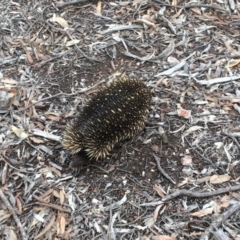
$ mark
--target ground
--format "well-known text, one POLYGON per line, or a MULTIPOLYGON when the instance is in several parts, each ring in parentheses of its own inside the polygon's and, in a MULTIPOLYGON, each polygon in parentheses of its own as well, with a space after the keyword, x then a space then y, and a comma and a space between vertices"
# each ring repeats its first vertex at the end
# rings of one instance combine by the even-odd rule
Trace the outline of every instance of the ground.
POLYGON ((240 84, 240 27, 239 23, 240 1, 197 1, 190 3, 179 1, 138 0, 132 1, 76 1, 72 2, 48 1, 4 1, 0 9, 0 141, 1 145, 0 166, 1 185, 0 194, 0 239, 139 239, 143 240, 182 239, 240 239, 240 146, 239 142, 240 134, 239 120, 240 84), (61 135, 69 121, 78 113, 97 91, 111 81, 117 80, 122 74, 142 81, 151 89, 152 97, 149 116, 143 130, 131 139, 114 148, 110 155, 104 160, 92 161, 78 169, 71 169, 69 165, 73 157, 61 146, 61 135))

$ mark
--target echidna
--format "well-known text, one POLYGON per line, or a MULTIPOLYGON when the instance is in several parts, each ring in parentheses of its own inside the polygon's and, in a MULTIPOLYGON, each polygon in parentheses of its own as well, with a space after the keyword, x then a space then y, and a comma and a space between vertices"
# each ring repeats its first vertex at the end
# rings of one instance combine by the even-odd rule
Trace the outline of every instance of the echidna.
POLYGON ((115 81, 108 86, 99 91, 86 105, 78 116, 73 121, 68 124, 64 133, 63 134, 63 146, 73 154, 79 153, 81 151, 85 152, 89 159, 96 159, 105 158, 114 146, 118 142, 132 137, 143 128, 146 118, 148 114, 151 100, 151 92, 144 83, 138 80, 124 77, 115 81))

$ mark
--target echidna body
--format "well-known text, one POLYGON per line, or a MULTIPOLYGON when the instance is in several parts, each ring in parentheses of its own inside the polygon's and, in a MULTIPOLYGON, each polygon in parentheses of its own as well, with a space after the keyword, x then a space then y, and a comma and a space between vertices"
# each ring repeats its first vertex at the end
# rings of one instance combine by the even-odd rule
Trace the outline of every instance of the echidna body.
POLYGON ((109 152, 114 146, 118 142, 132 137, 143 128, 146 118, 148 114, 151 100, 151 92, 143 82, 135 79, 130 79, 125 77, 117 80, 101 90, 91 99, 83 109, 77 118, 68 124, 64 133, 63 134, 63 146, 73 154, 77 153, 83 150, 90 159, 94 159, 105 158, 109 152))

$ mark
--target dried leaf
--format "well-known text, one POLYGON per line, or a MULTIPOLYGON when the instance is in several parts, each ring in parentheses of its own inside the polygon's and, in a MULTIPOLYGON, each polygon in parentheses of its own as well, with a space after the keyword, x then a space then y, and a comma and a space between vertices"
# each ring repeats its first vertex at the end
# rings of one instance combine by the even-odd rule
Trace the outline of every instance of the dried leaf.
POLYGON ((179 109, 178 109, 177 113, 178 111, 178 116, 183 117, 187 119, 191 117, 191 110, 179 109))
POLYGON ((60 217, 60 234, 64 234, 66 226, 66 220, 64 216, 62 214, 60 217))
POLYGON ((231 47, 231 45, 233 41, 234 40, 228 40, 224 42, 225 45, 229 52, 236 55, 240 55, 240 52, 239 52, 231 47))
POLYGON ((157 207, 154 212, 153 215, 154 222, 158 221, 157 220, 158 215, 159 211, 159 210, 165 205, 161 204, 158 206, 157 207))
POLYGON ((154 145, 151 147, 154 152, 157 153, 159 152, 159 147, 160 146, 154 145))
POLYGON ((191 8, 190 10, 198 14, 199 15, 201 15, 201 10, 197 7, 193 7, 195 8, 191 8))
POLYGON ((0 210, 0 222, 2 222, 4 220, 9 218, 12 214, 10 214, 4 210, 0 210))
POLYGON ((39 143, 44 143, 44 141, 45 140, 34 137, 30 137, 30 138, 34 143, 41 144, 39 143))
POLYGON ((197 179, 197 183, 201 183, 206 182, 210 180, 210 176, 207 176, 199 179, 197 179))
POLYGON ((154 216, 150 216, 150 217, 144 219, 144 221, 145 227, 150 228, 152 228, 155 222, 154 218, 152 217, 154 216))
POLYGON ((182 165, 192 165, 192 156, 188 155, 185 155, 182 159, 181 157, 181 161, 182 165))
POLYGON ((10 229, 9 232, 9 240, 18 240, 18 238, 14 230, 12 229, 10 229))
POLYGON ((161 187, 162 186, 160 186, 156 184, 155 184, 153 188, 158 194, 160 197, 164 197, 165 196, 165 192, 164 191, 161 187))
POLYGON ((204 217, 202 216, 211 215, 213 212, 213 207, 209 207, 211 208, 204 209, 202 210, 191 214, 191 216, 204 217))
POLYGON ((58 114, 54 114, 54 116, 51 112, 51 114, 45 114, 46 118, 51 120, 54 121, 59 121, 59 115, 58 114))
POLYGON ((31 108, 32 112, 32 116, 30 117, 37 119, 39 118, 39 114, 38 116, 35 106, 32 106, 31 108))
POLYGON ((238 193, 234 193, 233 191, 232 196, 238 200, 239 202, 240 200, 240 194, 238 193))
POLYGON ((181 182, 176 186, 179 188, 188 183, 192 178, 192 176, 186 178, 181 182))
POLYGON ((67 22, 64 18, 57 16, 56 15, 55 20, 56 22, 64 28, 67 29, 69 27, 67 22))
POLYGON ((210 183, 213 184, 221 184, 221 183, 229 181, 231 178, 229 175, 225 174, 226 175, 214 175, 210 177, 210 183))
POLYGON ((221 205, 220 203, 221 208, 225 208, 229 207, 229 203, 230 197, 228 195, 224 195, 221 200, 221 205))
POLYGON ((6 181, 8 170, 8 164, 4 164, 4 165, 1 175, 2 175, 1 180, 2 178, 2 185, 4 185, 6 181))
POLYGON ((170 56, 167 58, 167 60, 170 65, 170 66, 174 66, 178 64, 179 62, 179 60, 174 57, 170 56))
POLYGON ((147 3, 147 0, 134 0, 132 4, 133 7, 135 7, 135 9, 139 6, 137 5, 142 5, 147 3))
POLYGON ((28 134, 23 131, 25 130, 21 129, 20 129, 12 125, 11 128, 11 129, 18 137, 22 139, 26 139, 28 136, 28 134))
POLYGON ((33 226, 39 223, 39 222, 44 223, 45 223, 44 214, 45 216, 45 211, 43 210, 42 209, 39 213, 39 214, 34 213, 33 215, 34 217, 33 221, 31 225, 32 226, 33 226))
POLYGON ((204 95, 205 100, 213 102, 216 104, 218 104, 219 98, 217 97, 209 96, 205 94, 204 95))
POLYGON ((223 142, 215 142, 214 145, 216 148, 217 149, 219 149, 224 145, 223 142))
POLYGON ((55 222, 55 216, 53 215, 50 220, 48 224, 45 225, 44 229, 42 229, 42 230, 37 236, 33 236, 36 238, 34 239, 37 239, 45 235, 46 232, 49 231, 54 224, 55 222))
POLYGON ((153 23, 148 19, 142 18, 144 19, 137 19, 136 22, 141 22, 147 25, 147 26, 151 26, 151 27, 155 28, 158 26, 153 23))
POLYGON ((72 40, 71 40, 67 42, 66 43, 67 48, 68 47, 79 43, 80 41, 81 40, 74 39, 72 40))
POLYGON ((141 236, 140 240, 149 240, 151 239, 146 236, 141 236))
POLYGON ((53 193, 53 196, 57 197, 55 198, 60 198, 60 194, 59 193, 57 190, 53 190, 52 195, 53 193))
POLYGON ((191 127, 184 132, 190 134, 192 133, 203 128, 204 127, 198 126, 193 126, 191 127))
POLYGON ((240 98, 233 98, 232 100, 231 98, 231 103, 239 103, 240 102, 240 98))
POLYGON ((61 177, 62 175, 60 171, 53 167, 48 168, 58 176, 61 177))
POLYGON ((60 204, 63 205, 65 199, 64 190, 65 189, 60 189, 60 204))
POLYGON ((12 79, 6 78, 2 78, 0 81, 0 82, 8 84, 16 85, 19 83, 17 81, 12 79))
POLYGON ((240 63, 240 59, 232 59, 227 63, 228 64, 224 67, 229 68, 233 67, 239 64, 240 63))
POLYGON ((98 1, 96 9, 96 13, 101 14, 102 6, 102 2, 103 1, 99 0, 98 1))
POLYGON ((108 172, 111 172, 115 170, 116 166, 115 165, 111 165, 109 169, 108 168, 108 172))
POLYGON ((176 239, 170 236, 164 235, 160 235, 158 236, 154 236, 150 239, 153 240, 176 240, 176 239))
POLYGON ((233 104, 233 106, 234 110, 236 110, 240 115, 240 106, 239 108, 238 104, 233 104))
POLYGON ((22 214, 23 210, 22 207, 22 203, 19 198, 19 197, 14 198, 16 199, 16 201, 18 208, 19 213, 22 214))
POLYGON ((25 47, 24 49, 26 53, 27 57, 27 58, 29 62, 29 63, 33 63, 33 61, 30 51, 28 51, 25 47))

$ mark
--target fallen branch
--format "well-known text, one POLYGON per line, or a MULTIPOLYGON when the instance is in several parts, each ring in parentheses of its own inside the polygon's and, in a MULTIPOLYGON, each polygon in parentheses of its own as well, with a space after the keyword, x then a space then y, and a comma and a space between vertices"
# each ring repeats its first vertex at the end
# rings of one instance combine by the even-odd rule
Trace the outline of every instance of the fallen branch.
POLYGON ((237 186, 232 186, 224 188, 219 189, 215 191, 209 192, 196 192, 188 190, 185 190, 185 189, 177 191, 162 198, 162 200, 155 202, 145 203, 139 205, 141 206, 155 206, 161 204, 165 202, 173 199, 180 196, 184 196, 200 198, 204 198, 217 195, 228 192, 236 191, 240 190, 240 185, 235 185, 237 186))

